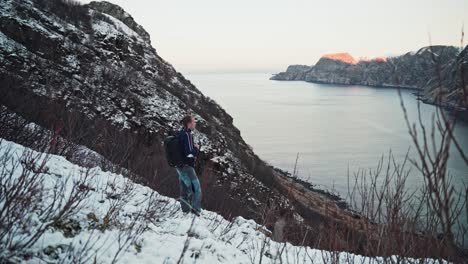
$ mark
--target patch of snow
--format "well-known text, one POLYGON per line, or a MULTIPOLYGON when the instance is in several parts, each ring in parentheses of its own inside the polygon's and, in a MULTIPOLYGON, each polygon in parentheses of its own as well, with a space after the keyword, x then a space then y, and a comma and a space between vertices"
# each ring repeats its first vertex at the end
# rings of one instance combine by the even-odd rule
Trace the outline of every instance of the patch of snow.
POLYGON ((18 50, 22 50, 22 51, 26 50, 24 46, 11 39, 7 36, 1 32, 0 33, 0 47, 2 50, 7 52, 10 53, 14 51, 17 52, 18 50))
POLYGON ((4 1, 0 1, 0 14, 3 16, 11 15, 13 12, 12 13, 13 8, 12 3, 14 1, 10 0, 2 0, 4 1))
MULTIPOLYGON (((93 21, 93 29, 103 35, 106 35, 106 38, 118 36, 116 35, 125 35, 129 37, 135 37, 140 39, 141 41, 141 37, 135 31, 131 29, 121 21, 107 14, 103 13, 100 13, 103 15, 107 17, 113 23, 109 23, 105 21, 99 20, 97 20, 93 21)), ((93 12, 98 12, 96 11, 90 11, 93 12)))
POLYGON ((67 55, 65 58, 66 62, 67 60, 68 65, 72 67, 73 68, 78 68, 79 64, 79 60, 77 59, 76 55, 67 55))
POLYGON ((92 26, 94 31, 106 36, 105 38, 107 39, 108 38, 114 37, 117 35, 114 26, 104 21, 100 20, 96 21, 95 21, 92 26))
POLYGON ((419 55, 423 53, 428 50, 428 47, 424 47, 420 49, 419 49, 416 54, 417 55, 419 55))
POLYGON ((130 125, 128 124, 128 120, 127 116, 123 113, 119 111, 119 112, 112 117, 112 122, 115 124, 119 124, 123 126, 123 128, 130 128, 130 125))

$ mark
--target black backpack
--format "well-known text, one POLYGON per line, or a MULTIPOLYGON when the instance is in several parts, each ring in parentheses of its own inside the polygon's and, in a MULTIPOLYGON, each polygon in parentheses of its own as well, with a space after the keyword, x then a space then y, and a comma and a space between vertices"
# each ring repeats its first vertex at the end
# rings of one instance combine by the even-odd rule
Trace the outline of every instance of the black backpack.
POLYGON ((164 141, 164 146, 166 158, 169 164, 169 166, 174 167, 180 166, 184 164, 184 159, 182 151, 181 143, 178 137, 172 135, 167 137, 164 141))

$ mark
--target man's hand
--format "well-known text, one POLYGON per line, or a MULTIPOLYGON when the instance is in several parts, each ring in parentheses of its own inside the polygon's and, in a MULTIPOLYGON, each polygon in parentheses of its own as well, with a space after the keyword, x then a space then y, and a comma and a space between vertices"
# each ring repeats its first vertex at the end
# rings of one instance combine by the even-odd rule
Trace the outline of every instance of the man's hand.
POLYGON ((198 149, 200 149, 200 146, 198 144, 194 144, 194 147, 198 149))

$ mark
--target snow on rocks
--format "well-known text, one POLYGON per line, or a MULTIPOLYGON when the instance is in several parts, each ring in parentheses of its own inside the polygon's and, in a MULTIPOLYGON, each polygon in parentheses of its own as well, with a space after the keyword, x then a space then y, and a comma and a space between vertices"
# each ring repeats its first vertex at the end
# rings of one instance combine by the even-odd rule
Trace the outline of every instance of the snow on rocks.
MULTIPOLYGON (((97 33, 104 35, 106 38, 110 38, 115 37, 119 35, 130 37, 133 37, 141 39, 139 35, 122 22, 119 20, 107 14, 101 14, 106 17, 109 21, 97 20, 97 21, 93 23, 93 30, 97 33)), ((96 11, 92 11, 90 12, 94 12, 96 11)))

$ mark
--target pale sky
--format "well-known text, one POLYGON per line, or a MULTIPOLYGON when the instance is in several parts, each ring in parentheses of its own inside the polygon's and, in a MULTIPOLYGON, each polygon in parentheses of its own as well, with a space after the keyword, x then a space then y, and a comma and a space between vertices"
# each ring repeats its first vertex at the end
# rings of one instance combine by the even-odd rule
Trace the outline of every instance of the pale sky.
POLYGON ((108 0, 123 7, 140 24, 149 32, 153 44, 159 55, 171 63, 182 73, 207 72, 268 72, 273 73, 284 69, 291 64, 314 64, 323 53, 348 52, 355 57, 366 56, 370 57, 401 54, 431 44, 439 44, 460 46, 462 25, 468 23, 468 0, 308 0, 290 0, 286 1, 268 0, 237 0, 231 1, 211 0, 108 0))

